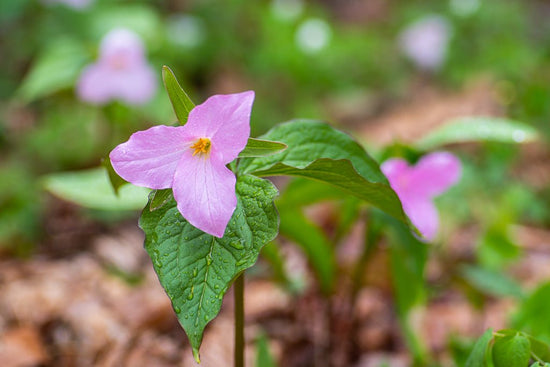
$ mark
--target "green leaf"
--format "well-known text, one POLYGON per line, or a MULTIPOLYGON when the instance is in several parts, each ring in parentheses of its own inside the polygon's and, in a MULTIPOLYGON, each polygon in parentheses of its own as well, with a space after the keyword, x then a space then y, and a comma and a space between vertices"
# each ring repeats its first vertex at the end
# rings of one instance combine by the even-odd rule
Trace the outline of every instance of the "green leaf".
POLYGON ((282 205, 287 205, 299 207, 309 205, 323 201, 332 200, 342 200, 349 197, 348 193, 336 188, 333 186, 323 182, 302 178, 295 177, 289 182, 285 189, 277 199, 277 206, 282 205))
POLYGON ((533 127, 519 122, 501 118, 491 117, 465 117, 452 120, 445 124, 422 139, 416 144, 418 148, 428 150, 447 144, 455 143, 470 142, 487 141, 507 143, 525 143, 537 139, 538 133, 533 127))
POLYGON ((550 340, 550 314, 548 311, 548 305, 550 305, 550 283, 547 282, 541 285, 536 289, 532 293, 520 306, 517 314, 515 317, 515 326, 545 340, 550 340))
POLYGON ((101 161, 101 166, 105 168, 107 172, 109 180, 110 183, 116 195, 118 195, 119 189, 122 186, 128 183, 127 181, 126 181, 117 174, 113 167, 109 157, 105 158, 101 161))
POLYGON ((492 352, 492 356, 494 367, 527 367, 530 360, 530 340, 522 333, 519 332, 514 335, 501 337, 495 335, 495 340, 492 352))
POLYGON ((79 75, 87 60, 87 55, 86 51, 79 42, 71 38, 66 37, 58 39, 47 45, 34 62, 29 72, 25 77, 16 95, 27 103, 64 89, 73 87, 79 75))
POLYGON ((223 238, 218 238, 205 233, 189 224, 180 214, 173 199, 156 211, 144 210, 139 223, 146 235, 145 246, 161 283, 171 300, 179 321, 189 338, 192 347, 195 352, 199 350, 205 326, 219 313, 223 297, 230 285, 237 276, 255 263, 262 247, 276 236, 278 225, 278 215, 272 200, 278 192, 269 181, 247 175, 238 177, 236 187, 238 202, 237 207, 229 223, 223 238))
POLYGON ((260 177, 280 175, 300 176, 328 183, 344 190, 379 208, 403 222, 408 223, 399 199, 388 183, 377 164, 358 143, 346 134, 335 129, 325 123, 307 120, 295 120, 276 127, 262 137, 269 140, 280 141, 289 146, 285 151, 266 157, 242 159, 238 167, 239 173, 251 173, 260 177))
POLYGON ((172 193, 172 189, 164 189, 162 190, 156 190, 152 192, 152 196, 150 200, 149 209, 150 211, 154 211, 160 208, 169 202, 173 197, 172 193))
POLYGON ((279 152, 287 148, 287 145, 283 143, 259 139, 249 138, 246 146, 243 151, 239 152, 239 157, 257 157, 268 156, 279 152))
POLYGON ((334 128, 327 123, 311 120, 294 120, 278 125, 260 138, 281 142, 289 146, 286 150, 277 154, 266 157, 247 159, 240 161, 239 172, 244 173, 250 173, 267 170, 279 162, 297 168, 304 168, 319 158, 329 158, 334 160, 343 159, 349 159, 353 164, 356 170, 367 179, 374 182, 388 183, 386 179, 380 170, 378 165, 357 142, 348 135, 334 128))
POLYGON ((195 106, 189 97, 179 84, 174 74, 170 68, 165 65, 162 70, 162 74, 165 87, 177 118, 183 126, 187 121, 188 116, 190 112, 195 106))
POLYGON ((294 207, 280 206, 279 204, 278 208, 280 215, 280 233, 285 237, 295 242, 302 248, 311 264, 318 278, 322 292, 328 294, 332 289, 336 280, 334 251, 330 242, 321 230, 307 219, 300 210, 294 207))
POLYGON ((302 169, 296 168, 282 164, 277 164, 268 170, 264 171, 257 171, 253 173, 261 177, 283 175, 298 176, 326 182, 343 190, 382 210, 403 222, 408 223, 407 217, 405 216, 398 197, 388 184, 374 183, 367 180, 356 171, 349 160, 335 160, 322 158, 316 160, 308 166, 302 169))
POLYGON ((268 339, 264 333, 261 333, 259 337, 256 342, 256 346, 257 350, 256 355, 256 362, 255 367, 278 367, 274 357, 270 351, 269 346, 268 339))
POLYGON ((43 185, 48 191, 61 198, 91 209, 114 211, 133 210, 140 210, 146 203, 149 189, 128 184, 121 187, 118 195, 116 195, 109 181, 107 171, 103 168, 96 168, 96 169, 50 174, 42 178, 43 185))
POLYGON ((530 342, 531 348, 531 352, 536 358, 534 359, 537 359, 542 360, 546 362, 550 362, 550 348, 548 344, 538 339, 528 335, 528 338, 530 342))
POLYGON ((488 347, 491 340, 493 336, 492 329, 488 329, 476 342, 466 362, 465 367, 484 367, 485 363, 484 362, 488 347))
POLYGON ((467 281, 482 292, 496 296, 511 296, 520 299, 524 297, 523 291, 518 283, 500 272, 473 266, 463 266, 461 269, 461 273, 467 281))
POLYGON ((428 254, 426 244, 421 242, 411 234, 404 225, 398 222, 394 222, 389 231, 391 246, 391 269, 394 286, 396 290, 396 296, 397 310, 401 317, 405 315, 416 306, 424 304, 426 297, 426 287, 424 277, 424 272, 428 254))

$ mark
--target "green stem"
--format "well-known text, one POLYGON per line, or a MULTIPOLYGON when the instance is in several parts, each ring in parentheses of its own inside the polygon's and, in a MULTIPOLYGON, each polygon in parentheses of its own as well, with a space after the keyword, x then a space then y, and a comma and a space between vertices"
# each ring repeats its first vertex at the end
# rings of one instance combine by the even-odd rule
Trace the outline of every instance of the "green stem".
POLYGON ((244 271, 237 278, 234 283, 235 319, 235 336, 234 359, 234 367, 245 367, 244 356, 244 271))

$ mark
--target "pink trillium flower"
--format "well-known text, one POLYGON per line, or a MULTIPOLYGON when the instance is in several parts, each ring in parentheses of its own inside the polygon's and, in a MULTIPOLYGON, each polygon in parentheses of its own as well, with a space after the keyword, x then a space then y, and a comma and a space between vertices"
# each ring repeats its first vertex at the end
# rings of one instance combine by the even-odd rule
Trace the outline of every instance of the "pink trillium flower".
POLYGON ((461 175, 461 164, 459 159, 449 152, 435 152, 422 157, 415 166, 409 166, 405 160, 396 158, 385 161, 381 166, 382 171, 387 177, 391 186, 400 198, 405 212, 424 237, 428 240, 433 240, 438 231, 439 223, 438 213, 433 201, 434 197, 443 193, 458 181, 461 175))
POLYGON ((100 44, 99 57, 97 62, 85 68, 80 77, 77 87, 77 93, 82 100, 97 104, 104 104, 114 99, 118 99, 128 104, 136 105, 145 103, 153 97, 157 88, 157 81, 154 71, 145 59, 145 48, 139 36, 133 32, 126 29, 114 29, 105 36, 100 44))
POLYGON ((117 146, 110 154, 110 160, 115 171, 124 179, 136 185, 156 189, 172 188, 178 210, 189 223, 205 232, 217 237, 223 237, 227 225, 237 205, 237 199, 235 191, 236 178, 234 173, 225 166, 235 159, 246 145, 250 132, 250 116, 254 95, 253 90, 241 93, 225 95, 216 95, 209 98, 202 104, 195 107, 190 113, 186 125, 175 127, 160 125, 133 134, 128 141, 117 146))

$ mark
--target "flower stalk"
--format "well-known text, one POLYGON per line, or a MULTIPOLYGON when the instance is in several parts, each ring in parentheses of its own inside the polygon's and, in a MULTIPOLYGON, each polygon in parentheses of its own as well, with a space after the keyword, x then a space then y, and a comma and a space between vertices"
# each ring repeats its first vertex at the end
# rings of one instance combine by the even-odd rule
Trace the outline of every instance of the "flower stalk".
POLYGON ((235 331, 234 338, 235 336, 234 353, 234 367, 245 367, 244 356, 244 272, 237 277, 234 283, 234 301, 235 331))

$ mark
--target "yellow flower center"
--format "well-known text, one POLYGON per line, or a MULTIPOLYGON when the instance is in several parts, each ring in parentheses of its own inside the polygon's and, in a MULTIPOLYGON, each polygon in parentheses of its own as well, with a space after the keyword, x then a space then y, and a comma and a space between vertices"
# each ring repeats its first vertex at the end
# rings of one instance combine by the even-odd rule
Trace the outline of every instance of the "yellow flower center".
POLYGON ((205 155, 209 153, 211 147, 211 143, 210 139, 206 138, 200 138, 189 148, 194 149, 193 156, 197 155, 198 154, 200 155, 205 154, 205 155))

